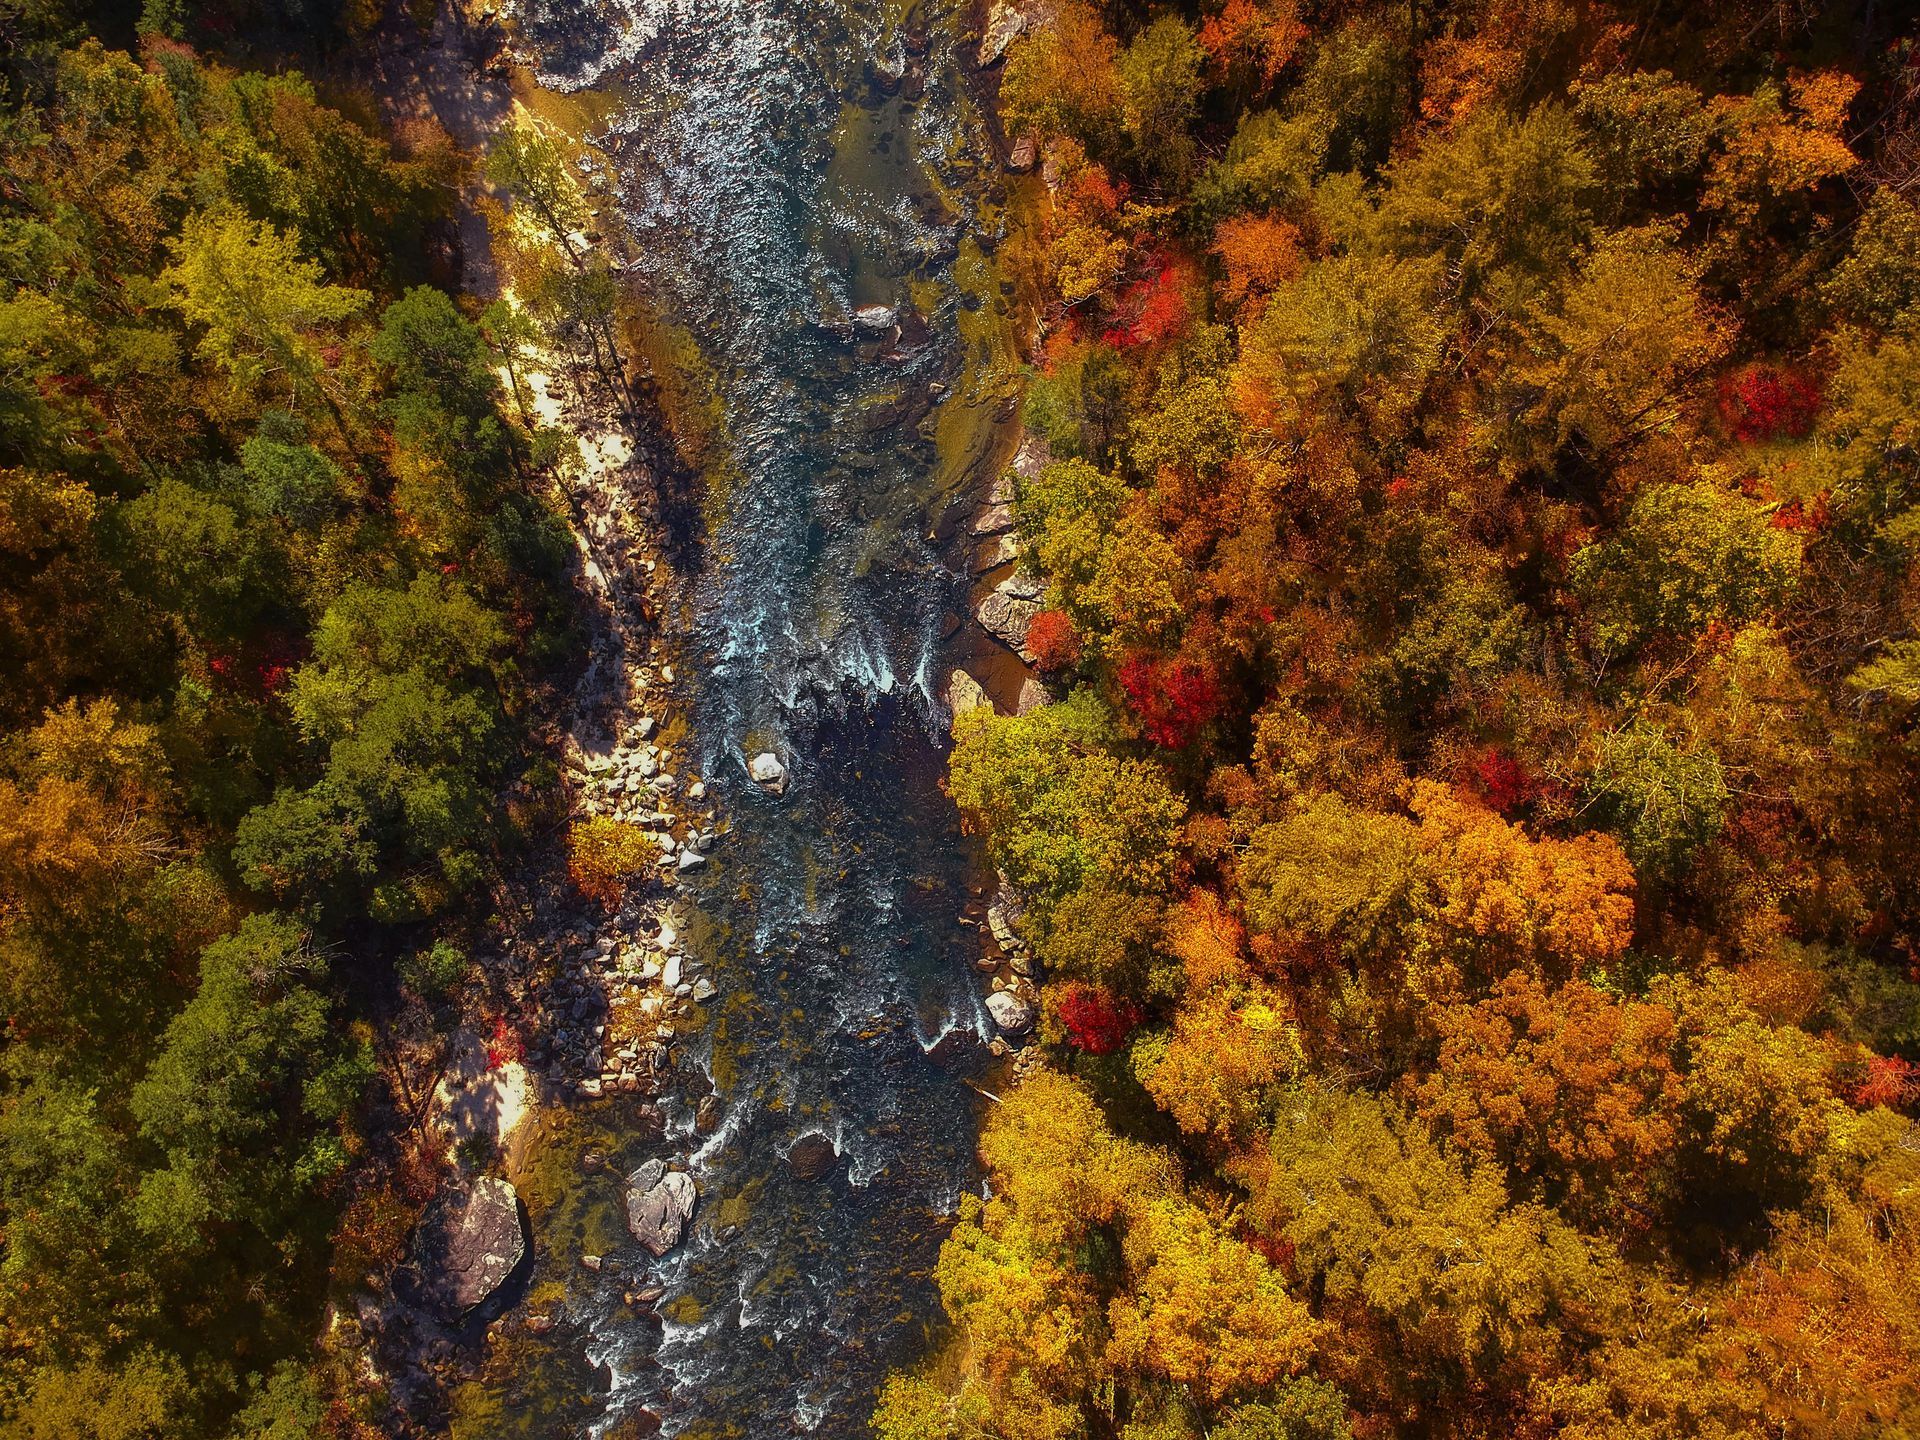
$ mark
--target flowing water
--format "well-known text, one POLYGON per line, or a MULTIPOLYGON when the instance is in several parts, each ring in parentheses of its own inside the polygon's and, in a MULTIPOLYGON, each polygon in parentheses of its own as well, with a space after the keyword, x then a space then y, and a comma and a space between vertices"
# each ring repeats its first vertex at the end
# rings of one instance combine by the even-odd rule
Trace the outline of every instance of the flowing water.
POLYGON ((987 1030, 968 931, 959 926, 969 855, 940 789, 939 634, 966 591, 930 537, 942 511, 1003 445, 1014 382, 1010 308, 987 257, 1005 220, 990 146, 964 77, 959 5, 871 0, 562 0, 520 15, 550 88, 594 88, 601 118, 586 139, 602 156, 637 265, 630 273, 662 315, 694 336, 724 406, 734 481, 715 503, 692 613, 689 767, 703 773, 733 827, 687 895, 698 956, 719 987, 712 1024, 686 1047, 723 1104, 718 1129, 696 1134, 684 1101, 671 1107, 665 1141, 629 1143, 604 1117, 567 1133, 609 1143, 621 1165, 656 1154, 686 1162, 702 1188, 693 1234, 657 1263, 617 1231, 617 1187, 606 1178, 549 1180, 542 1194, 551 1272, 535 1284, 567 1288, 568 1329, 524 1363, 552 1372, 494 1395, 485 1427, 512 1434, 635 1434, 657 1414, 669 1435, 862 1435, 878 1380, 928 1346, 939 1315, 930 1266, 959 1194, 975 1183, 976 1095, 967 1085, 987 1030), (806 1134, 830 1138, 840 1158, 824 1179, 797 1179, 785 1157, 806 1134), (746 778, 744 755, 763 748, 787 759, 792 784, 777 797, 746 778), (621 1304, 622 1287, 664 1283, 663 1327, 621 1304), (604 1244, 618 1278, 584 1276, 563 1262, 604 1244), (875 325, 871 305, 898 308, 900 327, 875 325))

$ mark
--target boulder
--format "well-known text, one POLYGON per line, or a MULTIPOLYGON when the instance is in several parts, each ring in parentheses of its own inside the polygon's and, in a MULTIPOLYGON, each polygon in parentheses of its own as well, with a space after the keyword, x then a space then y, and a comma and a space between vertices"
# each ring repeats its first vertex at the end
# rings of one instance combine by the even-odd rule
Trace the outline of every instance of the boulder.
POLYGON ((464 1194, 453 1197, 445 1214, 444 1243, 440 1251, 436 1286, 442 1315, 449 1320, 459 1320, 489 1300, 519 1266, 528 1251, 516 1191, 510 1183, 496 1176, 481 1176, 464 1194))
POLYGON ((748 767, 750 777, 753 781, 777 794, 783 794, 787 785, 788 771, 777 755, 769 751, 757 754, 750 759, 748 767))
POLYGON ((796 1140, 787 1155, 788 1165, 796 1178, 805 1182, 817 1181, 826 1175, 836 1164, 839 1154, 833 1142, 825 1136, 817 1133, 809 1133, 796 1140))
POLYGON ((695 1122, 696 1133, 707 1136, 717 1130, 723 1118, 723 1109, 717 1096, 709 1095, 701 1099, 696 1109, 695 1122))
POLYGON ((628 1178, 625 1198, 629 1229, 633 1236, 656 1257, 663 1255, 680 1242, 686 1223, 692 1218, 697 1200, 697 1189, 692 1178, 683 1172, 667 1171, 662 1161, 652 1160, 643 1165, 628 1178))
POLYGON ((1027 23, 1027 15, 1008 0, 996 0, 989 12, 978 51, 978 65, 982 68, 991 66, 1002 60, 1010 43, 1023 32, 1027 23))
POLYGON ((986 1005, 996 1025, 1007 1034, 1021 1034, 1031 1029, 1035 1018, 1032 1006, 1010 991, 1000 991, 987 996, 986 1005))
POLYGON ((684 847, 679 853, 677 860, 677 868, 682 873, 702 867, 707 863, 705 855, 694 849, 684 847))
POLYGON ((1010 886, 1003 881, 988 907, 987 916, 989 927, 995 939, 1005 951, 1013 951, 1022 948, 1024 943, 1016 932, 1024 913, 1022 904, 1010 886))
POLYGON ((995 592, 1015 599, 1038 601, 1045 593, 1045 582, 1029 569, 1023 567, 1001 581, 995 587, 995 592))
POLYGON ((982 627, 1003 643, 1018 651, 1025 649, 1029 626, 1041 607, 1035 600, 1019 598, 996 590, 981 601, 976 610, 976 617, 982 627))
POLYGON ((1023 679, 1016 703, 1016 714, 1023 716, 1052 703, 1052 698, 1045 686, 1036 676, 1028 675, 1023 679))
POLYGON ((1011 148, 1008 161, 1008 168, 1016 173, 1026 173, 1031 171, 1037 162, 1038 154, 1038 137, 1033 131, 1027 131, 1018 138, 1011 148))
POLYGON ((895 308, 878 304, 872 304, 855 308, 850 317, 856 326, 867 331, 882 332, 890 329, 898 323, 899 315, 895 308))
POLYGON ((983 707, 992 708, 992 703, 983 688, 969 673, 962 669, 955 669, 950 676, 945 698, 950 711, 955 718, 972 710, 983 707))
POLYGON ((974 515, 969 526, 970 533, 976 537, 983 537, 1011 532, 1015 527, 1016 521, 1011 504, 999 503, 982 506, 974 515))
POLYGON ((1010 473, 1022 480, 1034 480, 1052 459, 1050 445, 1044 436, 1032 431, 1026 431, 1023 436, 1010 463, 1010 473))
POLYGON ((1016 538, 1009 533, 988 538, 976 547, 972 561, 973 571, 976 575, 982 575, 1019 558, 1020 550, 1016 538))

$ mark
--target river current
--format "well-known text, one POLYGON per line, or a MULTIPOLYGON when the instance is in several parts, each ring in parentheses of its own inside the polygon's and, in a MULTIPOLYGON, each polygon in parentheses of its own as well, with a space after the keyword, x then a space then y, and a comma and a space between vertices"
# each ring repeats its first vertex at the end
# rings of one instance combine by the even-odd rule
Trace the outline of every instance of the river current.
POLYGON ((734 480, 710 511, 686 648, 691 756, 731 825, 709 868, 684 890, 699 960, 718 985, 711 1026, 686 1041, 687 1058, 713 1078, 720 1124, 698 1133, 684 1105, 671 1107, 666 1139, 634 1148, 610 1135, 621 1164, 655 1154, 688 1165, 702 1191, 689 1240, 657 1263, 609 1228, 608 1197, 552 1209, 614 1245, 620 1279, 566 1274, 573 1368, 555 1368, 537 1416, 508 1395, 502 1429, 513 1434, 636 1434, 660 1421, 669 1436, 863 1435, 875 1388, 888 1369, 922 1355, 938 1330, 931 1264, 960 1194, 975 1185, 976 1072, 988 1028, 962 909, 970 857, 944 794, 938 646, 967 585, 933 538, 944 511, 1002 446, 1013 385, 1008 307, 986 257, 1003 222, 992 150, 963 71, 961 6, 824 0, 551 0, 518 16, 549 90, 593 90, 599 118, 584 138, 601 156, 632 264, 627 274, 663 318, 692 335, 721 401, 734 480), (831 1140, 838 1158, 824 1178, 800 1179, 787 1156, 809 1134, 831 1140), (792 772, 783 796, 752 784, 744 759, 771 748, 792 772), (636 1277, 667 1288, 656 1321, 621 1303, 636 1277), (582 1387, 577 1404, 554 1404, 553 1387, 582 1387))

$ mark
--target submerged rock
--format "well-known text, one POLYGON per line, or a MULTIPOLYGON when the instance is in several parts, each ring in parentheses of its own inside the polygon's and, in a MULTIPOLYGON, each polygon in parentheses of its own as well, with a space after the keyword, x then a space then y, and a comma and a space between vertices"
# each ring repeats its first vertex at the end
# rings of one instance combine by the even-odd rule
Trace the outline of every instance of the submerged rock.
POLYGON ((771 752, 761 752, 750 759, 748 768, 750 777, 753 781, 777 794, 783 794, 787 784, 788 772, 778 756, 771 752))
POLYGON ((817 1181, 829 1173, 839 1159, 839 1154, 833 1142, 825 1136, 817 1133, 809 1133, 796 1140, 787 1156, 789 1167, 796 1178, 805 1182, 817 1181))
POLYGON ((526 1256, 526 1241, 516 1191, 510 1183, 498 1177, 483 1176, 475 1180, 463 1197, 455 1196, 448 1209, 435 1287, 443 1316, 450 1320, 458 1320, 490 1300, 526 1256))
POLYGON ((697 1188, 692 1178, 683 1172, 666 1170, 663 1162, 652 1159, 629 1176, 625 1198, 629 1229, 633 1236, 656 1257, 663 1255, 680 1242, 686 1222, 692 1218, 697 1201, 697 1188))

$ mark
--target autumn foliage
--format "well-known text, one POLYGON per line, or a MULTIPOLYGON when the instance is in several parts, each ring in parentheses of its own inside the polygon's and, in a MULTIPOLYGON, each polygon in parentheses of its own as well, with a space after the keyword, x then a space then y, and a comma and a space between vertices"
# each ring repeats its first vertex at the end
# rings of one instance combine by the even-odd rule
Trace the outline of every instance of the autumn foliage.
POLYGON ((1191 743, 1200 730, 1217 714, 1223 698, 1214 675, 1197 662, 1136 654, 1122 664, 1117 679, 1146 735, 1161 747, 1179 748, 1191 743))
POLYGON ((881 1440, 1118 1435, 1124 1440, 1601 1440, 1861 1440, 1920 1428, 1920 882, 1911 796, 1920 792, 1919 247, 1913 48, 1869 6, 1727 4, 1627 11, 1506 0, 1405 9, 1213 0, 1191 7, 1070 4, 1011 47, 1007 83, 1043 142, 1044 339, 1025 419, 1051 456, 1016 487, 1020 534, 1049 590, 1034 649, 1070 690, 1054 711, 972 722, 953 751, 953 795, 1045 917, 1047 1026, 982 1145, 996 1199, 964 1217, 943 1257, 942 1296, 960 1339, 882 1396, 881 1440))

